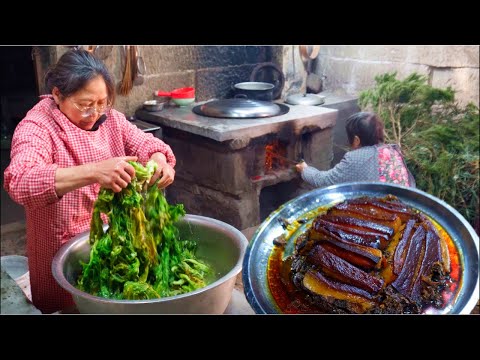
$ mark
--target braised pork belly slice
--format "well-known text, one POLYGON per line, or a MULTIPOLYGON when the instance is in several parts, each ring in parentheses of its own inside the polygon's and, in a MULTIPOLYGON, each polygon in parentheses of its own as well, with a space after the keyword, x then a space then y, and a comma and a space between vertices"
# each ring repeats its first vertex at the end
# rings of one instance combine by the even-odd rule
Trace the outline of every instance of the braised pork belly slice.
POLYGON ((327 213, 321 217, 323 220, 345 226, 349 226, 350 228, 355 229, 366 232, 367 231, 371 231, 385 235, 387 238, 393 236, 395 230, 391 227, 377 223, 373 221, 369 221, 365 220, 352 216, 335 216, 327 213))
POLYGON ((307 262, 314 265, 325 274, 331 278, 340 282, 348 284, 362 289, 372 294, 377 294, 382 288, 384 281, 375 277, 360 269, 352 265, 348 262, 328 251, 320 245, 317 245, 310 253, 307 257, 307 262))
MULTIPOLYGON (((379 275, 383 278, 385 282, 385 286, 387 286, 393 282, 397 278, 397 274, 394 273, 394 255, 396 254, 396 250, 397 246, 401 239, 405 231, 406 225, 407 224, 403 224, 400 228, 398 232, 396 232, 390 240, 388 246, 384 249, 382 251, 384 258, 383 265, 382 263, 382 268, 379 275)), ((415 221, 412 222, 415 223, 415 221)))
POLYGON ((444 238, 440 236, 438 231, 432 223, 428 220, 424 221, 427 225, 428 231, 430 231, 434 233, 439 239, 440 246, 441 252, 442 272, 445 273, 450 273, 451 268, 450 261, 450 257, 448 249, 448 246, 444 238))
POLYGON ((439 236, 433 231, 429 230, 426 235, 426 242, 425 247, 426 247, 423 258, 421 261, 420 269, 409 294, 409 298, 415 301, 420 301, 421 299, 423 287, 427 284, 432 283, 432 268, 435 263, 439 264, 442 261, 441 256, 441 249, 439 236))
POLYGON ((347 226, 327 221, 326 222, 323 217, 316 219, 312 226, 317 230, 320 227, 331 233, 333 233, 345 241, 352 242, 366 246, 383 249, 388 244, 389 236, 385 234, 373 231, 369 229, 347 226))
POLYGON ((394 215, 399 216, 403 223, 413 217, 412 216, 416 215, 409 209, 405 206, 401 207, 398 207, 388 203, 380 201, 377 199, 369 199, 362 198, 358 199, 346 201, 342 207, 343 209, 347 209, 351 208, 357 211, 363 211, 363 213, 370 214, 377 217, 384 218, 385 220, 389 218, 389 216, 394 215))
POLYGON ((315 243, 317 242, 321 242, 323 246, 336 255, 354 265, 359 266, 365 269, 369 269, 380 268, 381 266, 383 256, 381 250, 366 246, 345 241, 336 235, 320 227, 316 228, 313 225, 309 232, 308 238, 315 243))
POLYGON ((346 204, 341 203, 336 206, 332 208, 327 212, 328 216, 351 217, 361 220, 371 222, 391 228, 392 228, 394 233, 398 231, 402 223, 401 219, 395 214, 390 214, 374 215, 362 208, 356 208, 353 206, 348 207, 346 204))
POLYGON ((313 295, 318 297, 323 301, 337 307, 345 309, 348 312, 359 313, 363 313, 375 306, 376 304, 374 297, 368 292, 354 286, 331 280, 324 276, 320 271, 310 270, 304 274, 302 281, 302 286, 313 295))
POLYGON ((409 297, 413 284, 418 274, 419 268, 419 260, 421 262, 425 248, 425 238, 426 232, 423 226, 418 226, 409 243, 402 269, 401 270, 396 280, 391 284, 394 288, 405 296, 409 297))
POLYGON ((416 222, 415 220, 409 220, 406 225, 401 238, 395 250, 394 255, 393 270, 394 274, 398 275, 403 266, 405 258, 405 250, 408 246, 411 238, 414 232, 414 226, 416 222))
POLYGON ((356 199, 348 200, 347 203, 357 205, 359 204, 364 205, 372 205, 386 210, 408 214, 411 214, 411 209, 404 204, 400 202, 398 202, 396 197, 392 196, 381 198, 377 198, 361 197, 356 199))

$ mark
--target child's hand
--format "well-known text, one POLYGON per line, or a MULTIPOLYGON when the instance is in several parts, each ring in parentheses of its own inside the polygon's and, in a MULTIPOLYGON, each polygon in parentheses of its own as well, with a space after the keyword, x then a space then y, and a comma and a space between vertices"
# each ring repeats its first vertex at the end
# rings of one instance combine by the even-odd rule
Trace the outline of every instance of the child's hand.
POLYGON ((295 166, 297 171, 301 173, 304 169, 308 167, 307 163, 303 161, 302 162, 296 165, 295 166))

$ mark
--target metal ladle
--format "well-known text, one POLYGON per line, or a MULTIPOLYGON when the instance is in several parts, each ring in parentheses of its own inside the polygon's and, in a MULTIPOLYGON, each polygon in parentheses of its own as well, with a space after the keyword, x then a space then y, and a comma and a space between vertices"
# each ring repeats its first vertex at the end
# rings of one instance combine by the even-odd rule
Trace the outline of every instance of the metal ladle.
POLYGON ((134 85, 142 85, 144 82, 144 76, 146 72, 146 69, 145 64, 143 58, 139 53, 139 46, 135 47, 136 53, 136 58, 137 62, 136 63, 137 71, 137 75, 134 81, 134 85))

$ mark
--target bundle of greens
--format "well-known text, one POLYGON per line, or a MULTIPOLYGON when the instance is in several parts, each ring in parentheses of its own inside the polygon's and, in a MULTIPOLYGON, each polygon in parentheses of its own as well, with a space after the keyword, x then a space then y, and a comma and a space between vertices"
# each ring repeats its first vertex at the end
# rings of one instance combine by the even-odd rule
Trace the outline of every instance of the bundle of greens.
POLYGON ((427 77, 414 73, 402 80, 396 79, 396 73, 386 73, 375 78, 376 86, 360 93, 359 104, 364 110, 372 110, 379 114, 385 122, 385 133, 387 142, 395 142, 401 146, 408 166, 415 177, 417 187, 445 201, 458 210, 474 227, 478 234, 480 230, 479 214, 480 204, 478 193, 480 183, 479 130, 480 126, 479 107, 472 103, 462 107, 455 103, 455 91, 450 88, 442 89, 430 86, 427 77))
POLYGON ((78 286, 81 290, 100 297, 116 299, 148 299, 172 296, 192 291, 207 285, 207 278, 213 273, 211 267, 195 257, 196 243, 192 241, 179 239, 179 232, 174 223, 186 214, 182 204, 173 206, 168 204, 162 190, 155 185, 146 187, 156 169, 157 164, 150 160, 145 167, 136 162, 130 162, 135 169, 135 176, 127 187, 117 194, 110 189, 101 188, 94 206, 89 239, 91 246, 89 263, 82 263, 83 270, 78 280, 78 286), (108 216, 108 229, 104 232, 101 214, 108 216))

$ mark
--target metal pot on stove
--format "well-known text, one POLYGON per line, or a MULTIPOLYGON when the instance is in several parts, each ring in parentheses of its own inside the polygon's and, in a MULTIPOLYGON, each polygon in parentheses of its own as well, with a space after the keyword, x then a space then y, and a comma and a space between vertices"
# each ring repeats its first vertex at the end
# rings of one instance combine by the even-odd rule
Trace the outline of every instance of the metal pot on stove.
POLYGON ((234 98, 243 98, 252 100, 269 101, 273 101, 273 91, 275 87, 273 84, 264 82, 244 82, 236 84, 232 87, 235 93, 234 98))

